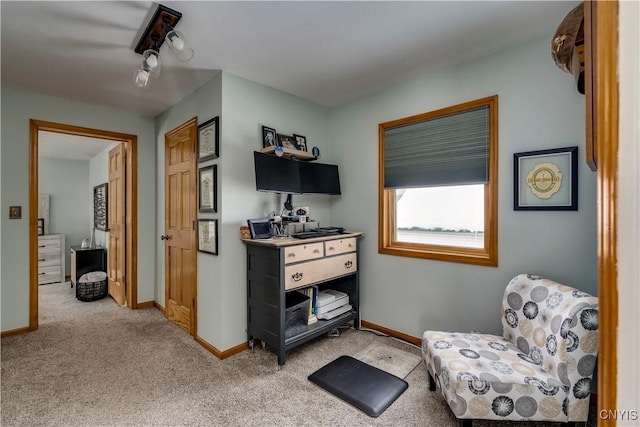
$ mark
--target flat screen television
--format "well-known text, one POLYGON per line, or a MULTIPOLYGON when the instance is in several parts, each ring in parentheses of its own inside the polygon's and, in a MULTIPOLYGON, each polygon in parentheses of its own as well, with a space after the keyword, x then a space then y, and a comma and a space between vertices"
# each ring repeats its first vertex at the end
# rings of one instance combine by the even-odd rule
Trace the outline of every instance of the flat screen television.
POLYGON ((300 172, 302 193, 314 193, 334 195, 341 195, 338 166, 336 165, 312 162, 300 163, 300 172))
POLYGON ((261 191, 268 191, 282 193, 296 193, 298 194, 302 192, 300 179, 299 162, 295 162, 290 160, 275 156, 258 152, 254 152, 254 159, 256 186, 256 190, 261 191))
POLYGON ((338 169, 337 165, 292 160, 258 152, 254 152, 254 159, 256 186, 257 191, 266 191, 293 194, 311 193, 337 195, 341 194, 338 169))

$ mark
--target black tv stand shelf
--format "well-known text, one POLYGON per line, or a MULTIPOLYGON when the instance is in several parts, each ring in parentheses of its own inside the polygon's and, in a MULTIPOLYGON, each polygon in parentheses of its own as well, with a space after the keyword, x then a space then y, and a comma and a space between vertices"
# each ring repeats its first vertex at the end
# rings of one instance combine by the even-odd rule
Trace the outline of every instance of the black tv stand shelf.
POLYGON ((359 297, 358 247, 358 239, 363 233, 347 233, 301 240, 293 238, 263 239, 258 240, 242 239, 246 243, 247 253, 247 330, 248 346, 253 349, 254 337, 276 349, 278 357, 278 365, 283 366, 286 361, 286 352, 308 341, 328 333, 338 327, 352 322, 355 328, 360 328, 359 297), (322 320, 306 325, 296 325, 294 335, 287 337, 285 326, 286 310, 285 297, 288 292, 294 292, 316 286, 319 290, 332 289, 348 294, 352 309, 329 320, 322 320))

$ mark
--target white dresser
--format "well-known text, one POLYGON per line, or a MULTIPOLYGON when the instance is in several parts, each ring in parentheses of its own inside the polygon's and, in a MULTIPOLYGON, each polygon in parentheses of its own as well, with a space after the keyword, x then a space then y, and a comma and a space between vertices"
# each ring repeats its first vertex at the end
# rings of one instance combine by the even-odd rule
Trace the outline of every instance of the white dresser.
POLYGON ((38 284, 40 285, 60 282, 65 283, 65 235, 61 234, 51 234, 38 236, 38 284))

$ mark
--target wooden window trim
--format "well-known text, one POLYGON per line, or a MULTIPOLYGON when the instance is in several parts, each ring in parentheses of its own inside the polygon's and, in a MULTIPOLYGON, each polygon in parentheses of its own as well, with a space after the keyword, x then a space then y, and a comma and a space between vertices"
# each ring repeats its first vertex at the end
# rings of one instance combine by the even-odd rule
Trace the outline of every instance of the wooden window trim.
POLYGON ((389 122, 379 124, 379 186, 378 190, 379 210, 379 230, 378 252, 383 254, 487 266, 498 266, 498 193, 497 189, 498 169, 498 96, 495 95, 446 108, 389 122), (484 210, 485 244, 483 249, 457 247, 399 242, 395 239, 396 219, 395 189, 384 189, 384 132, 386 128, 416 122, 480 107, 489 106, 490 130, 489 183, 485 184, 484 193, 484 210))

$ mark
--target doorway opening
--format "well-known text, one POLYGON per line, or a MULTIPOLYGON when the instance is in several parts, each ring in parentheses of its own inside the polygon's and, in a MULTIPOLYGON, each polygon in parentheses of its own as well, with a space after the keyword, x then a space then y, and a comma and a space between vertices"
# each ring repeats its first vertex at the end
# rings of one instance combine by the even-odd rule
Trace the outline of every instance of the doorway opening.
POLYGON ((133 309, 137 308, 137 136, 64 124, 36 120, 32 119, 30 123, 29 195, 29 246, 30 250, 29 261, 29 331, 38 329, 38 198, 38 141, 40 132, 48 132, 102 139, 123 144, 126 155, 126 196, 124 202, 126 211, 125 228, 125 249, 128 256, 125 261, 125 281, 126 285, 125 299, 129 308, 133 309))

